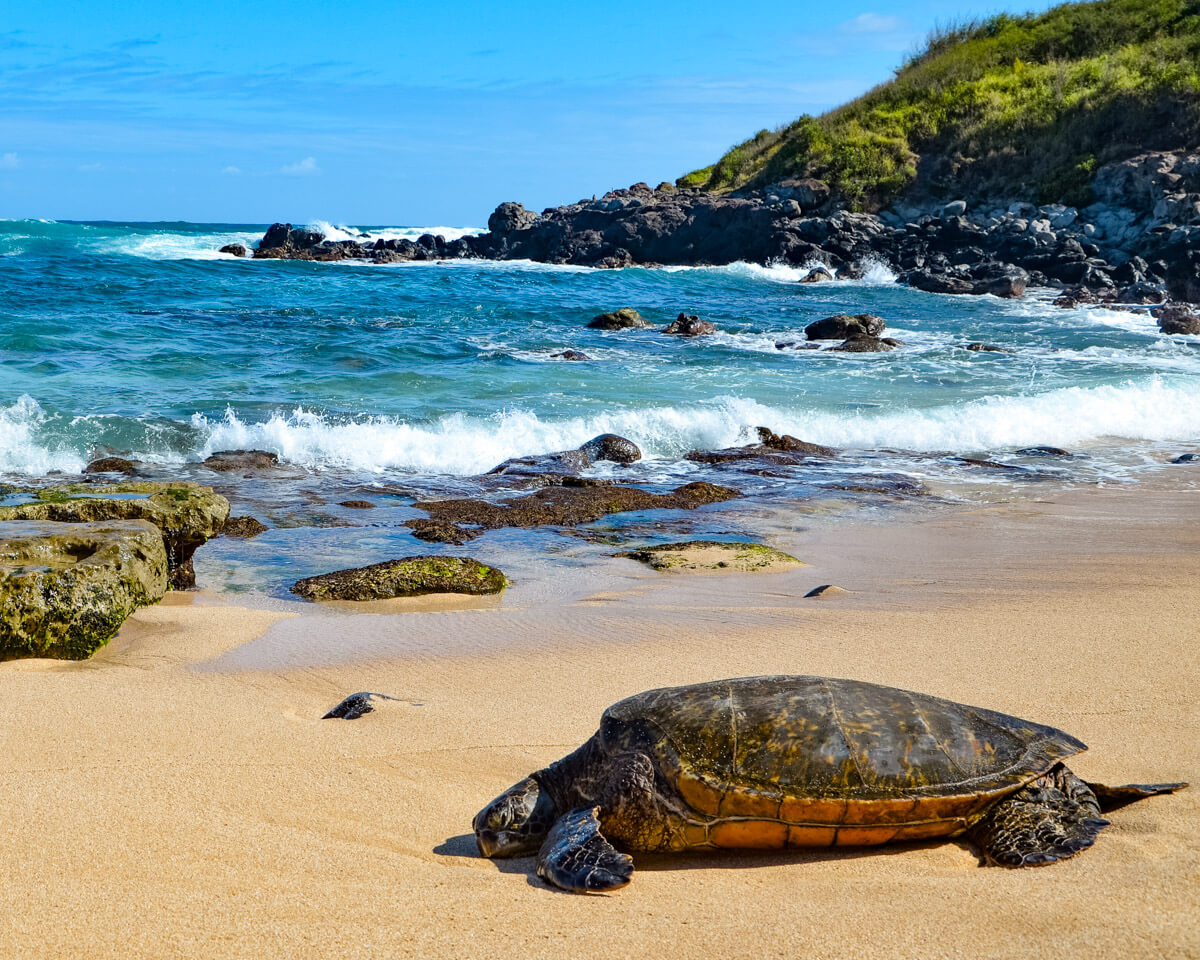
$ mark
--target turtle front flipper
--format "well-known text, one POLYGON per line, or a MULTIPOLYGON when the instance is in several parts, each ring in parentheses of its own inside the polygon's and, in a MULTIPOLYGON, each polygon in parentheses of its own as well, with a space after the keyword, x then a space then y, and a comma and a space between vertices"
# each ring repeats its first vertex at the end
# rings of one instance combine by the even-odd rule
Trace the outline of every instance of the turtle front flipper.
POLYGON ((1060 763, 1043 775, 996 803, 969 829, 968 836, 980 847, 988 863, 1013 867, 1042 865, 1068 858, 1092 845, 1101 829, 1110 823, 1100 816, 1100 805, 1093 791, 1060 763))
POLYGON ((569 892, 584 893, 602 892, 627 886, 633 874, 632 858, 616 850, 600 833, 599 808, 580 807, 569 812, 558 819, 544 841, 537 858, 537 874, 549 883, 569 892))
POLYGON ((1146 784, 1128 784, 1113 786, 1096 783, 1087 784, 1096 795, 1101 811, 1106 812, 1152 796, 1171 793, 1189 786, 1187 782, 1176 782, 1174 783, 1146 784))

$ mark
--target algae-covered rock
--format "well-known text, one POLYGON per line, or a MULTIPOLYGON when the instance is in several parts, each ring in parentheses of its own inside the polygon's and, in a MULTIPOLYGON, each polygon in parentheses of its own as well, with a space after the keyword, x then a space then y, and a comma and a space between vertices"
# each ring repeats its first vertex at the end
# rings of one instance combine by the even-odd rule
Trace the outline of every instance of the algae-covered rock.
POLYGON ((175 589, 186 589, 196 586, 192 557, 197 548, 220 531, 229 516, 229 502, 210 488, 188 481, 172 482, 131 481, 99 486, 77 484, 30 491, 31 502, 0 508, 0 520, 42 520, 77 523, 114 520, 147 520, 160 529, 167 557, 170 582, 175 589))
POLYGON ((764 545, 750 542, 701 541, 662 544, 617 554, 617 556, 637 560, 660 572, 776 572, 804 566, 797 558, 764 545))
POLYGON ((470 558, 445 557, 422 555, 387 561, 365 567, 342 570, 300 580, 291 587, 292 592, 307 599, 321 601, 342 600, 363 601, 441 593, 480 595, 499 593, 508 585, 507 579, 501 571, 470 558))
POLYGON ((143 519, 77 523, 17 520, 0 522, 0 660, 33 657, 84 659, 110 640, 125 619, 138 607, 159 601, 167 589, 167 557, 159 529, 143 519))

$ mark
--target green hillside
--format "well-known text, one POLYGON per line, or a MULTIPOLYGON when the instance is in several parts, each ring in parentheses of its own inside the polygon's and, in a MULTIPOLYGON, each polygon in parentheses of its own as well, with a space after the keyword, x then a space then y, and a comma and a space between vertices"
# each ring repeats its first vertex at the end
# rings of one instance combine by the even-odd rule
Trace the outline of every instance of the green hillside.
POLYGON ((1200 0, 1098 0, 1062 5, 1040 15, 1003 15, 937 32, 923 52, 907 61, 891 80, 854 101, 818 117, 805 116, 775 131, 764 131, 732 149, 715 164, 679 179, 679 185, 726 191, 797 176, 824 179, 852 206, 873 211, 906 191, 941 196, 968 193, 1086 204, 1092 172, 1102 163, 1147 150, 1200 145, 1200 0))

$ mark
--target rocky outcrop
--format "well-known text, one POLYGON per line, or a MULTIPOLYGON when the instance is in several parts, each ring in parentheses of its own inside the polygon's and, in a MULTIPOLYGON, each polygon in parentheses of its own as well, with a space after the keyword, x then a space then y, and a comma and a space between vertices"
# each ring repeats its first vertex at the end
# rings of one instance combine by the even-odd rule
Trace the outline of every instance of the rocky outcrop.
POLYGON ((144 520, 67 523, 40 521, 7 520, 0 523, 0 660, 28 657, 84 659, 112 638, 126 618, 138 607, 159 601, 167 589, 167 559, 160 530, 144 520))
POLYGON ((413 556, 363 567, 343 570, 303 579, 292 585, 292 592, 306 599, 317 601, 361 601, 444 593, 483 595, 500 593, 509 583, 502 571, 470 558, 427 556, 413 556))
POLYGON ((31 499, 26 503, 0 507, 0 520, 46 520, 65 523, 79 523, 116 520, 147 520, 160 530, 166 553, 170 583, 175 589, 188 589, 196 586, 192 558, 198 547, 221 531, 229 515, 229 502, 208 487, 185 481, 172 483, 130 481, 111 485, 91 486, 81 484, 27 491, 31 499))
POLYGON ((217 472, 273 470, 279 463, 278 455, 267 450, 234 450, 218 451, 210 455, 203 461, 203 465, 209 469, 217 472))
POLYGON ((663 330, 663 334, 687 337, 710 335, 716 332, 716 326, 708 321, 702 320, 699 316, 680 313, 675 321, 674 321, 663 330))
POLYGON ((1155 309, 1151 311, 1157 322, 1161 332, 1170 335, 1200 335, 1200 316, 1188 306, 1174 304, 1155 309))
POLYGON ((735 490, 703 482, 693 482, 665 494, 654 493, 635 487, 604 484, 592 486, 551 487, 526 496, 495 503, 475 499, 417 502, 414 507, 427 513, 430 519, 406 521, 406 525, 419 537, 435 523, 443 535, 453 533, 462 543, 488 531, 507 527, 528 528, 543 526, 577 526, 616 513, 657 509, 691 509, 736 498, 742 494, 735 490))
POLYGON ((1150 153, 1099 168, 1093 184, 1094 202, 1085 207, 1037 206, 1020 199, 1000 205, 978 198, 901 200, 877 216, 840 209, 826 186, 816 181, 786 181, 730 194, 713 194, 694 189, 652 189, 644 183, 535 214, 516 203, 501 204, 489 219, 489 232, 452 241, 430 235, 416 240, 329 240, 314 231, 277 223, 267 231, 254 256, 320 260, 355 258, 380 262, 478 257, 613 267, 637 264, 726 264, 741 260, 759 263, 780 262, 809 268, 808 278, 855 276, 871 261, 888 265, 914 288, 941 293, 1020 297, 1028 285, 1051 285, 1109 302, 1200 301, 1200 150, 1150 153))
POLYGON ((882 338, 863 334, 859 334, 848 338, 840 344, 828 349, 832 352, 863 353, 878 353, 889 352, 900 346, 904 346, 903 341, 893 338, 882 338))
POLYGON ((510 459, 489 471, 487 476, 508 475, 535 476, 550 474, 575 474, 598 462, 607 461, 626 465, 641 459, 642 453, 634 442, 614 434, 602 434, 586 442, 577 449, 510 459))
POLYGON ((118 473, 128 475, 136 475, 139 471, 139 464, 135 462, 119 457, 106 457, 91 461, 83 469, 83 474, 112 473, 118 473))

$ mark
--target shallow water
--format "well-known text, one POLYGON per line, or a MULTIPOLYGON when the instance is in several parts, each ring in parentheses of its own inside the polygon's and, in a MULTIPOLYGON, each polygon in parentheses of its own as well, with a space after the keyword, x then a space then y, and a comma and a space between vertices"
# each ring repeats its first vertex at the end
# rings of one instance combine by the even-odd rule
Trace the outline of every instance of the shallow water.
MULTIPOLYGON (((215 253, 223 243, 256 241, 265 225, 89 224, 6 221, 0 229, 0 474, 30 476, 76 472, 94 456, 114 454, 149 462, 164 472, 222 484, 276 530, 246 544, 206 547, 209 577, 233 589, 276 591, 285 578, 370 561, 419 545, 397 523, 413 515, 411 494, 477 491, 468 478, 510 457, 566 449, 608 430, 636 440, 647 459, 627 470, 603 464, 593 472, 653 485, 708 479, 745 489, 751 500, 702 511, 696 531, 732 535, 752 527, 756 504, 779 497, 798 502, 850 501, 869 508, 894 501, 886 477, 911 477, 950 497, 1003 497, 1030 484, 1129 481, 1200 444, 1200 337, 1163 337, 1145 312, 1053 308, 1045 295, 1014 301, 926 294, 897 286, 881 267, 865 281, 799 285, 802 269, 750 265, 601 271, 527 263, 453 262, 388 266, 240 260, 215 253), (680 459, 686 451, 749 442, 758 424, 849 451, 847 458, 757 474, 706 468, 680 459), (906 347, 886 355, 854 355, 776 348, 777 342, 802 341, 804 325, 835 312, 877 312, 906 347), (685 341, 650 331, 602 332, 585 329, 591 316, 624 305, 664 324, 684 310, 715 322, 718 335, 685 341), (193 466, 213 451, 234 448, 270 449, 291 466, 271 481, 237 481, 193 466), (1042 444, 1069 448, 1070 460, 1017 455, 1017 449, 1042 444), (953 455, 993 458, 1025 469, 1008 471, 962 464, 953 455), (1014 352, 977 354, 962 347, 979 339, 1014 352), (352 511, 336 501, 367 497, 376 511, 352 511), (564 348, 584 351, 590 363, 553 359, 564 348)), ((498 531, 468 546, 473 554, 513 539, 532 557, 552 554, 569 563, 579 538, 498 531)), ((597 526, 654 537, 646 517, 635 515, 597 526)), ((425 227, 372 230, 388 236, 418 236, 425 227)))

